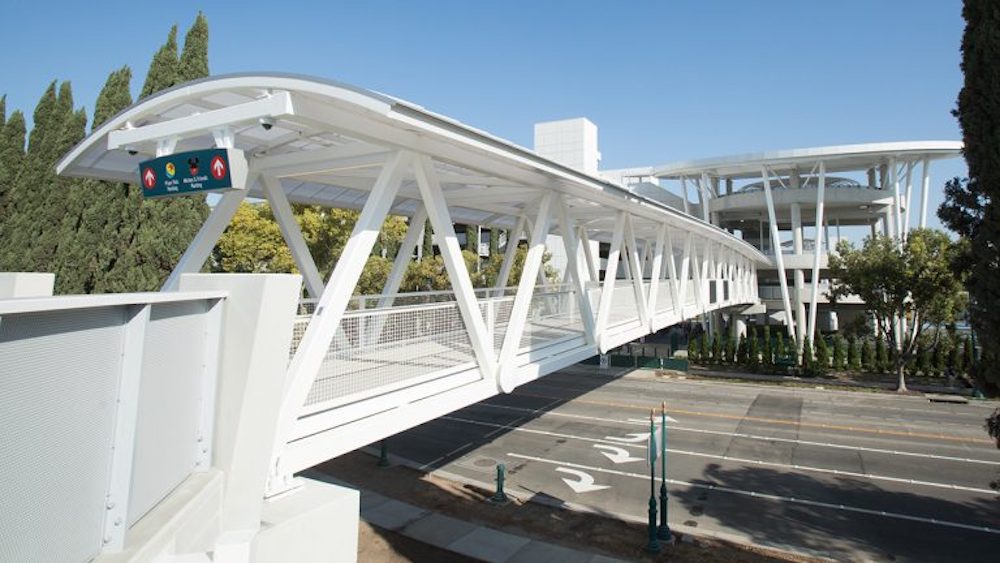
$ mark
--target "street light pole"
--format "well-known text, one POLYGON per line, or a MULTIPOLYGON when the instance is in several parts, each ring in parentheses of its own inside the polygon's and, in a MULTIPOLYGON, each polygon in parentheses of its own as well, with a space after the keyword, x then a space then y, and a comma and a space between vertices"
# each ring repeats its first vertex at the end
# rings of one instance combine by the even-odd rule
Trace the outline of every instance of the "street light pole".
POLYGON ((667 498, 666 475, 666 443, 667 439, 666 422, 665 402, 661 402, 661 409, 661 467, 660 508, 660 524, 657 533, 657 538, 665 542, 670 543, 673 538, 667 522, 667 498))

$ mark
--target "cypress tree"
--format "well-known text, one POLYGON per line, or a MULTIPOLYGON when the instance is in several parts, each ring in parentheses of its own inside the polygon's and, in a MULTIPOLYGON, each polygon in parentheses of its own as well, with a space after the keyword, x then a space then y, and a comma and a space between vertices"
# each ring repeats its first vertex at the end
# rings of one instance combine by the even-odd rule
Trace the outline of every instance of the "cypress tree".
POLYGON ((478 230, 476 225, 470 225, 465 225, 466 242, 465 246, 467 250, 478 256, 478 230))
POLYGON ((63 206, 59 200, 63 195, 60 183, 54 172, 54 164, 82 136, 76 130, 84 117, 81 112, 74 114, 70 83, 63 83, 58 89, 54 80, 49 86, 36 107, 34 115, 34 126, 29 137, 28 147, 18 179, 8 194, 8 216, 2 227, 0 262, 0 269, 11 271, 51 271, 52 252, 57 241, 63 206))
POLYGON ((712 363, 717 364, 721 364, 723 359, 722 356, 723 351, 722 344, 722 339, 720 334, 717 331, 713 336, 711 344, 712 363))
POLYGON ((888 349, 885 341, 882 336, 878 336, 876 341, 875 350, 875 355, 876 371, 879 373, 885 373, 889 368, 889 358, 888 349))
POLYGON ((949 366, 953 369, 955 374, 961 373, 964 369, 962 353, 962 347, 958 341, 954 341, 953 344, 949 360, 949 366))
POLYGON ((933 369, 936 374, 943 374, 947 367, 947 360, 949 355, 950 339, 945 335, 939 339, 938 344, 934 347, 933 360, 933 369))
MULTIPOLYGON (((138 226, 141 195, 138 187, 123 183, 116 183, 93 180, 83 180, 71 190, 71 196, 83 199, 76 225, 64 222, 56 273, 56 283, 62 292, 84 293, 129 291, 135 287, 111 276, 118 258, 127 254, 138 226)), ((96 130, 109 119, 132 103, 130 91, 131 71, 127 66, 110 73, 96 101, 92 129, 96 130)))
POLYGON ((966 371, 966 373, 970 373, 973 369, 976 363, 975 351, 971 339, 966 337, 963 344, 963 355, 966 371))
POLYGON ((489 258, 491 259, 494 257, 499 255, 499 241, 500 229, 492 226, 489 230, 489 258))
POLYGON ((741 366, 748 367, 749 359, 748 338, 744 335, 740 335, 739 342, 736 351, 736 363, 741 366))
POLYGON ((932 361, 932 351, 926 344, 925 339, 920 339, 917 344, 915 355, 916 357, 915 370, 924 375, 929 375, 932 361))
POLYGON ((699 356, 702 363, 707 365, 711 360, 711 344, 708 333, 703 333, 700 337, 699 344, 700 346, 699 351, 699 356))
POLYGON ((785 338, 784 332, 778 330, 776 337, 776 342, 774 356, 776 362, 778 358, 784 359, 787 354, 785 338))
MULTIPOLYGON (((117 288, 123 286, 130 291, 149 291, 160 287, 208 215, 208 208, 202 195, 191 195, 158 200, 144 200, 140 207, 138 225, 131 244, 124 254, 115 261, 105 285, 117 288)), ((177 51, 177 25, 171 28, 166 42, 154 55, 140 95, 141 99, 186 80, 199 77, 192 75, 183 75, 177 51)), ((203 58, 207 61, 207 29, 203 32, 189 33, 190 45, 186 42, 184 48, 189 65, 184 71, 194 73, 194 69, 202 69, 207 73, 207 64, 196 63, 203 58)), ((202 17, 196 20, 196 26, 205 21, 202 17)))
POLYGON ((862 368, 862 360, 861 347, 858 339, 856 336, 852 336, 849 342, 848 351, 848 369, 856 372, 860 372, 862 368))
POLYGON ((194 22, 185 36, 184 46, 180 56, 178 70, 179 82, 185 82, 209 76, 208 55, 208 46, 209 32, 207 20, 203 13, 199 11, 194 22))
POLYGON ((700 341, 699 337, 695 336, 690 339, 688 343, 687 355, 689 362, 696 363, 700 362, 700 341))
POLYGON ((877 372, 875 354, 872 343, 867 337, 862 343, 861 354, 861 362, 863 370, 867 372, 877 372))
POLYGON ((830 352, 829 347, 823 335, 817 334, 815 342, 816 342, 816 349, 814 365, 814 369, 816 372, 821 374, 826 372, 830 367, 830 352))
POLYGON ((747 364, 751 371, 757 371, 760 366, 760 356, 759 343, 756 331, 756 327, 752 327, 750 331, 750 335, 747 346, 747 364))
POLYGON ((771 333, 769 325, 765 325, 763 328, 763 333, 762 340, 763 338, 762 351, 762 362, 765 367, 769 367, 773 365, 774 361, 774 357, 771 333))
MULTIPOLYGON (((5 122, 0 133, 0 236, 4 233, 3 225, 8 221, 8 199, 15 185, 25 157, 26 128, 24 118, 20 111, 15 111, 5 122)), ((2 256, 4 247, 2 239, 0 237, 0 256, 2 256)))
POLYGON ((833 361, 832 366, 834 370, 841 371, 847 368, 847 344, 845 339, 838 335, 834 336, 833 345, 833 361))
POLYGON ((811 341, 810 337, 806 337, 803 342, 802 354, 801 355, 800 365, 805 372, 809 372, 813 366, 813 353, 811 341))
POLYGON ((433 230, 429 220, 425 223, 422 256, 426 259, 433 256, 433 230))
POLYGON ((735 363, 736 355, 736 340, 727 332, 724 336, 723 344, 724 358, 723 357, 724 363, 731 364, 735 363))

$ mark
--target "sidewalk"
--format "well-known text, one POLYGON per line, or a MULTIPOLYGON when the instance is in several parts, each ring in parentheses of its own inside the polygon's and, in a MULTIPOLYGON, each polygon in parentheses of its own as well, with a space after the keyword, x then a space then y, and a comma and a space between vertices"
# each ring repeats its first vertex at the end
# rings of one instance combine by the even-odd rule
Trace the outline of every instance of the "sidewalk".
POLYGON ((568 548, 538 540, 522 537, 436 513, 368 491, 361 490, 361 518, 372 525, 399 533, 412 539, 472 558, 489 562, 513 562, 538 563, 545 562, 614 563, 622 560, 568 548))

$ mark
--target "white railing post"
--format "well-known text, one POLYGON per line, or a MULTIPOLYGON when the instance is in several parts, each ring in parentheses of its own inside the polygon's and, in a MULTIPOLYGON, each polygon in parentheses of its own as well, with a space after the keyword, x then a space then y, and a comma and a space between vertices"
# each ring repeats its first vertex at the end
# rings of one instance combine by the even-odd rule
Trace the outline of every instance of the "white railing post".
POLYGON ((103 551, 111 553, 121 551, 124 546, 126 532, 128 528, 127 517, 133 473, 133 464, 138 415, 138 408, 146 327, 149 323, 151 306, 147 304, 130 307, 125 327, 122 348, 122 358, 119 377, 111 468, 106 498, 103 540, 103 551))
POLYGON ((456 302, 466 328, 480 370, 484 378, 488 378, 496 374, 496 358, 492 340, 488 336, 484 320, 453 227, 445 198, 430 158, 424 155, 419 155, 414 166, 418 187, 435 234, 455 296, 456 302))
POLYGON ((551 217, 551 210, 555 194, 548 191, 540 201, 536 220, 533 225, 529 247, 508 322, 503 344, 499 355, 497 379, 498 387, 502 392, 509 393, 515 388, 516 382, 512 381, 514 372, 513 362, 519 348, 534 291, 535 278, 539 273, 545 249, 545 241, 548 234, 551 217))

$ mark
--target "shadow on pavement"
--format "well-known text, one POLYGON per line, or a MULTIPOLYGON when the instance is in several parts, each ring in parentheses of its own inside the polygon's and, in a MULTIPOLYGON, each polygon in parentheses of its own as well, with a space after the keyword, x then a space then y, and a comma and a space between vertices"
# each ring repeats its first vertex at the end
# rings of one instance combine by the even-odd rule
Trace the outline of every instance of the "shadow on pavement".
POLYGON ((844 560, 870 559, 886 561, 903 560, 930 561, 986 561, 995 557, 1000 535, 927 521, 931 519, 996 529, 1000 527, 1000 505, 995 498, 975 497, 970 493, 941 493, 954 496, 955 500, 885 489, 866 481, 850 478, 819 478, 799 473, 788 473, 760 467, 725 468, 713 463, 704 469, 703 478, 691 481, 695 486, 677 488, 670 493, 691 512, 716 522, 720 526, 738 530, 761 544, 796 546, 844 560), (781 500, 732 491, 740 491, 785 497, 781 500), (915 518, 879 514, 882 510, 915 518), (841 505, 865 510, 842 509, 841 505))

